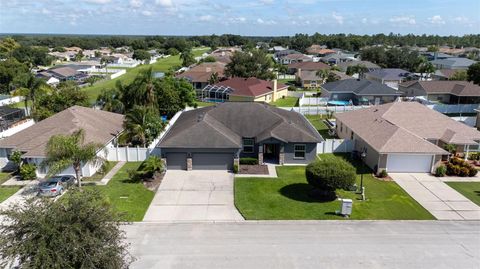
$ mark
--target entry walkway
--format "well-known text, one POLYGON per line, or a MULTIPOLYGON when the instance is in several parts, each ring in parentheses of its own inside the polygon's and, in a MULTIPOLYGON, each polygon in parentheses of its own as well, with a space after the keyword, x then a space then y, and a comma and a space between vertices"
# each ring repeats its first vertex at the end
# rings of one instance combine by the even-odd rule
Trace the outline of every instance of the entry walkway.
POLYGON ((390 173, 389 175, 411 196, 434 216, 440 220, 480 220, 480 207, 450 187, 440 179, 424 173, 390 173))
POLYGON ((143 220, 149 222, 199 222, 206 221, 210 222, 215 221, 243 221, 243 218, 234 205, 234 198, 233 189, 234 179, 232 174, 226 171, 208 170, 187 171, 179 170, 168 170, 165 175, 159 188, 156 193, 154 198, 147 211, 143 220))

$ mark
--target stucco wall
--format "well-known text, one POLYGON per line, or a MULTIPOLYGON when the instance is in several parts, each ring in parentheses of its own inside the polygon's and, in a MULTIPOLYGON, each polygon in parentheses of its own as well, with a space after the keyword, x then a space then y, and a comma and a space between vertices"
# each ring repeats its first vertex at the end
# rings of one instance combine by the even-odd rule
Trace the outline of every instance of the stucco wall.
POLYGON ((317 143, 289 143, 284 145, 285 160, 285 164, 307 164, 311 162, 317 158, 317 143), (296 144, 305 144, 306 146, 306 150, 305 159, 295 159, 294 156, 294 145, 296 144))

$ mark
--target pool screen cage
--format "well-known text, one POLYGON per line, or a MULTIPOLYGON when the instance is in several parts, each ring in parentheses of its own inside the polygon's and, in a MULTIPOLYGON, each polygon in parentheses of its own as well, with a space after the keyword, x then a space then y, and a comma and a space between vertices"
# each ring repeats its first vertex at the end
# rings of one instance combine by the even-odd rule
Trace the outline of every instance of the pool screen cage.
POLYGON ((8 129, 13 125, 19 121, 25 118, 25 111, 22 109, 3 106, 4 107, 0 107, 0 131, 4 131, 8 129))
POLYGON ((197 91, 197 97, 201 100, 206 101, 211 100, 224 102, 229 100, 229 94, 235 91, 231 88, 227 86, 209 85, 206 86, 206 87, 202 89, 197 91))

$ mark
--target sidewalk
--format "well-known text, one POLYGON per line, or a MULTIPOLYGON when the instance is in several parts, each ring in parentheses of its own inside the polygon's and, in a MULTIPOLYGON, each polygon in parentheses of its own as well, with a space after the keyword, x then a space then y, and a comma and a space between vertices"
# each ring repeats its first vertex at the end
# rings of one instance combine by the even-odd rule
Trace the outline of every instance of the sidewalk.
POLYGON ((399 185, 411 196, 435 217, 439 220, 480 220, 480 207, 450 187, 440 179, 427 174, 419 173, 390 173, 390 175, 398 185, 399 185))

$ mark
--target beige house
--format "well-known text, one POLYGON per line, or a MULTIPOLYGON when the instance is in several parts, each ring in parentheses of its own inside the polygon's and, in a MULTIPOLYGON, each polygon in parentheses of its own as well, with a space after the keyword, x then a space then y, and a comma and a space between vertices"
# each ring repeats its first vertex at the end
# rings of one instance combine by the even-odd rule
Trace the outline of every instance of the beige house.
POLYGON ((480 103, 480 86, 466 81, 410 81, 399 84, 399 91, 403 92, 405 96, 410 97, 425 96, 428 100, 448 104, 476 104, 480 103))
POLYGON ((433 172, 437 165, 448 152, 444 150, 444 144, 453 144, 457 146, 457 152, 466 153, 479 150, 480 132, 473 128, 458 122, 444 115, 416 102, 397 102, 349 112, 340 113, 336 115, 336 131, 338 136, 343 139, 349 139, 354 141, 354 151, 366 153, 365 163, 377 173, 383 170, 390 172, 433 172))

